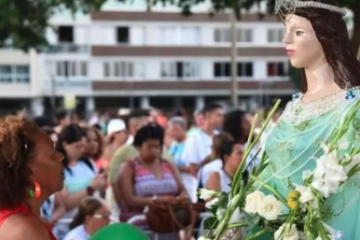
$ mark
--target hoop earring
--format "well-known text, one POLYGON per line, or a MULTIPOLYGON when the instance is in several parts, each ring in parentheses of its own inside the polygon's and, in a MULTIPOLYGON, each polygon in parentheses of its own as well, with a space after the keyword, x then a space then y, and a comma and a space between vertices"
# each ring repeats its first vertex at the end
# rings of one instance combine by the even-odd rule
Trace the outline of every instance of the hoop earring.
POLYGON ((31 189, 29 192, 30 197, 32 198, 39 199, 39 198, 41 195, 41 188, 39 183, 38 182, 34 182, 34 190, 31 189))

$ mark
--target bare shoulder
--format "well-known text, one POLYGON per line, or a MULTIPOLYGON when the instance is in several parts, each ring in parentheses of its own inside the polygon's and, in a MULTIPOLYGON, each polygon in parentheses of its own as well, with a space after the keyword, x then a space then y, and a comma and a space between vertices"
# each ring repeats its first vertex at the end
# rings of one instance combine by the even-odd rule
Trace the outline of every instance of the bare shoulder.
POLYGON ((25 235, 27 240, 51 240, 51 239, 47 230, 41 222, 37 219, 31 216, 21 214, 17 214, 8 218, 1 227, 0 232, 0 240, 13 240, 24 239, 25 235))

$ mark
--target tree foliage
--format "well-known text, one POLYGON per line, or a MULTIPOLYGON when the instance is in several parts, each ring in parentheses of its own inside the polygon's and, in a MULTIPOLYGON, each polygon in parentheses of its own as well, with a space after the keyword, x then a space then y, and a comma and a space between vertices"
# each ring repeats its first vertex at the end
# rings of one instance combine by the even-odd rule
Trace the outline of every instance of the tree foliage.
MULTIPOLYGON (((106 0, 0 0, 0 47, 5 45, 10 38, 13 46, 25 50, 32 48, 39 50, 43 47, 47 45, 46 34, 46 29, 50 27, 49 22, 50 18, 57 12, 65 10, 69 10, 74 13, 80 11, 85 13, 89 13, 93 11, 99 10, 106 0)), ((268 13, 271 14, 274 8, 275 0, 210 0, 212 7, 212 13, 219 12, 225 10, 232 9, 240 20, 241 18, 241 9, 248 9, 253 6, 259 5, 261 2, 266 1, 268 6, 268 13)), ((190 15, 193 7, 197 5, 209 1, 207 0, 145 0, 148 5, 148 10, 151 10, 151 6, 159 4, 168 5, 177 5, 185 15, 190 15)), ((353 33, 352 41, 354 48, 358 49, 360 42, 360 0, 339 0, 340 5, 350 9, 355 13, 354 21, 355 29, 359 29, 353 33)), ((116 0, 120 2, 131 4, 134 0, 116 0)), ((259 18, 262 18, 265 14, 259 13, 259 18)))

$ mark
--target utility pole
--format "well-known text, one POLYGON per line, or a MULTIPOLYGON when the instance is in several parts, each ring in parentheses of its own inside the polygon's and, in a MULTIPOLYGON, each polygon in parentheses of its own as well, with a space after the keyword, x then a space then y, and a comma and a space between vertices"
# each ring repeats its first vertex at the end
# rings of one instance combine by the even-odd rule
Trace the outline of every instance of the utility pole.
POLYGON ((232 9, 230 11, 230 20, 231 28, 230 32, 231 42, 231 100, 233 109, 239 108, 238 107, 238 93, 237 72, 237 37, 236 20, 235 11, 232 9))

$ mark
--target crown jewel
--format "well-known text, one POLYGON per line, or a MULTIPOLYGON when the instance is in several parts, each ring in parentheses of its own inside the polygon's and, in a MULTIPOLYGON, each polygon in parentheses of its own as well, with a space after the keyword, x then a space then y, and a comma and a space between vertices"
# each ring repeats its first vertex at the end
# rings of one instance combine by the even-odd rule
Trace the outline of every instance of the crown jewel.
POLYGON ((345 15, 346 11, 343 9, 339 7, 333 5, 321 3, 319 2, 309 1, 289 0, 276 0, 275 9, 275 14, 277 14, 285 18, 287 14, 295 13, 296 9, 299 8, 319 8, 339 13, 340 14, 345 15), (285 10, 286 14, 282 11, 285 10))

